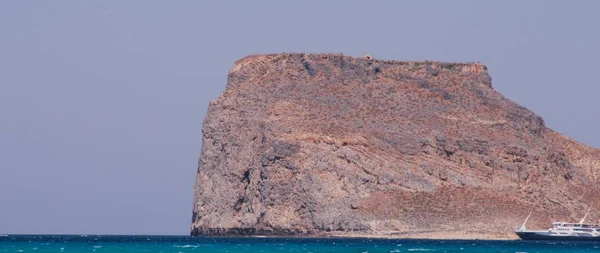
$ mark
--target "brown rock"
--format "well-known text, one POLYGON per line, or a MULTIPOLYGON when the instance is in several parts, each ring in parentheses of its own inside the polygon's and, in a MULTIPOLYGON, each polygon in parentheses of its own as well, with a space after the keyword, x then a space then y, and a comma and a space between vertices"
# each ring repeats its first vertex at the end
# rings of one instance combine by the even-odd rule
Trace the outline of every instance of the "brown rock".
MULTIPOLYGON (((546 228, 552 220, 577 221, 589 207, 600 210, 599 194, 600 151, 576 142, 546 127, 542 118, 505 98, 493 89, 486 67, 478 63, 405 62, 356 58, 335 54, 276 54, 250 56, 236 62, 229 74, 227 88, 221 97, 211 103, 203 127, 203 145, 194 197, 192 235, 228 235, 232 234, 380 236, 464 238, 513 238, 512 229, 518 227, 529 211, 535 211, 529 227, 546 228)), ((598 219, 600 213, 593 213, 589 219, 598 219)))

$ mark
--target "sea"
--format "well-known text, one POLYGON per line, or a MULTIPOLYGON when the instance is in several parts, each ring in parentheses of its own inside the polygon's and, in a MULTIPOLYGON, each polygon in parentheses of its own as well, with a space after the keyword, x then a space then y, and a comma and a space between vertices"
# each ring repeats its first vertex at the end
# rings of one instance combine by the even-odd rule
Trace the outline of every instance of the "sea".
POLYGON ((585 252, 600 252, 600 243, 588 242, 557 242, 529 241, 451 240, 383 239, 310 238, 214 238, 179 236, 128 236, 106 235, 0 235, 0 252, 34 252, 38 253, 47 252, 66 252, 70 253, 85 252, 105 253, 114 252, 165 252, 182 253, 186 252, 221 253, 333 253, 341 252, 356 253, 387 253, 410 252, 458 252, 462 253, 489 252, 532 253, 539 252, 566 252, 570 253, 585 252))

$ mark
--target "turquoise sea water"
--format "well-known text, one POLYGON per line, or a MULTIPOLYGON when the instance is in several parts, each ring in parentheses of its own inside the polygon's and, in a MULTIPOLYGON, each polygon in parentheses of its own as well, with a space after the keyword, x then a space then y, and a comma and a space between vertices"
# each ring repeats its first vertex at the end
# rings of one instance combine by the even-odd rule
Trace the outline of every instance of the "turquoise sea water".
POLYGON ((481 252, 525 252, 529 253, 542 252, 600 252, 600 243, 582 242, 540 242, 518 241, 485 241, 463 240, 396 240, 374 239, 318 239, 282 238, 197 238, 182 236, 117 236, 77 235, 51 236, 43 235, 7 235, 0 237, 0 252, 68 252, 72 253, 81 252, 94 252, 98 253, 119 252, 188 252, 249 253, 253 252, 266 253, 318 253, 322 252, 333 253, 338 252, 361 253, 433 252, 458 252, 462 253, 481 252))

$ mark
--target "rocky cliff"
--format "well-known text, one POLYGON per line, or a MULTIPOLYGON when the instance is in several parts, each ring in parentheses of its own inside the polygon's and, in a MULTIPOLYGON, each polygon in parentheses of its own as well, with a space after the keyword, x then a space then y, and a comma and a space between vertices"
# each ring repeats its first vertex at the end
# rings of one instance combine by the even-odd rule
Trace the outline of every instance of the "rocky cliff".
POLYGON ((553 220, 575 221, 582 217, 589 207, 594 209, 589 218, 594 220, 600 217, 600 151, 572 140, 546 127, 541 117, 505 98, 493 89, 486 67, 478 63, 404 62, 349 57, 337 54, 276 54, 249 56, 236 62, 229 73, 227 88, 219 98, 211 102, 203 127, 203 144, 196 181, 191 235, 294 235, 381 236, 453 238, 513 238, 512 229, 517 228, 528 213, 534 211, 528 227, 547 228, 553 220))

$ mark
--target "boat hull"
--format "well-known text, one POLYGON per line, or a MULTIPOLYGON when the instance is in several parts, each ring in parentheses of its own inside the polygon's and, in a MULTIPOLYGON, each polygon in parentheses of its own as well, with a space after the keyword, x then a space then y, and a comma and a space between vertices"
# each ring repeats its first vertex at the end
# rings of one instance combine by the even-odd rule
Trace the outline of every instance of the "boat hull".
POLYGON ((528 231, 526 232, 514 232, 523 240, 532 240, 567 241, 596 241, 600 242, 600 236, 594 236, 586 234, 572 235, 561 235, 545 231, 528 231))

